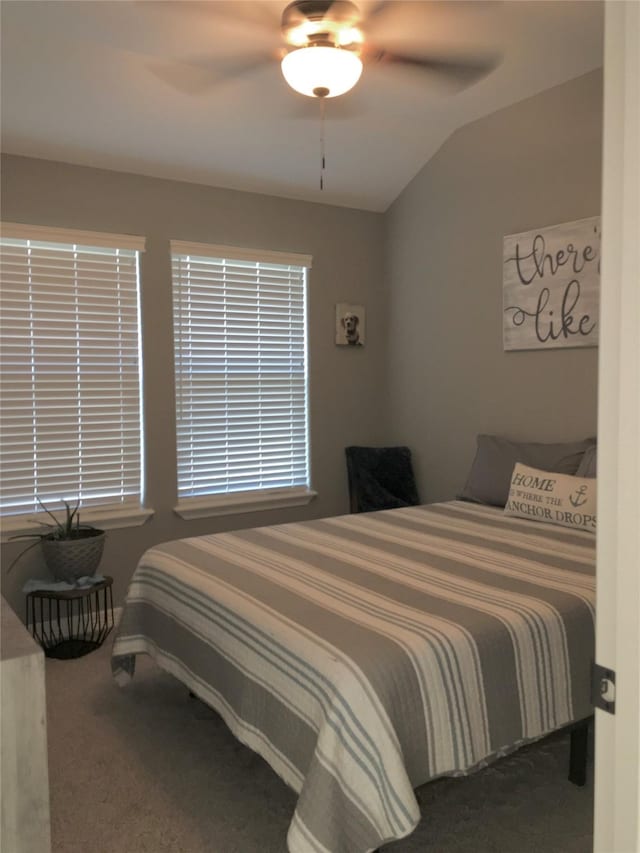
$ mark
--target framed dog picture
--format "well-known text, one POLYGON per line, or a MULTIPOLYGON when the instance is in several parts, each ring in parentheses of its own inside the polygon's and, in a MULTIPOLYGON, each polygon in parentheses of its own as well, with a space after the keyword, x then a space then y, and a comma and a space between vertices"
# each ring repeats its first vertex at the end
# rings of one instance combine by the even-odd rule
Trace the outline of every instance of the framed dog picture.
POLYGON ((336 344, 350 346, 363 346, 365 342, 365 308, 361 305, 356 305, 345 303, 340 303, 336 305, 336 344))

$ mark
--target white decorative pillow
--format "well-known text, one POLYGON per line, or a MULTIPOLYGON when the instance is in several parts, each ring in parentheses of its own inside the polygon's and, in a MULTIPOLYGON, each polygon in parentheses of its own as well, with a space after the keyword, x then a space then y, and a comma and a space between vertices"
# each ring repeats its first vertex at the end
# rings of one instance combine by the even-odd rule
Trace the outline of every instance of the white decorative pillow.
POLYGON ((513 468, 509 494, 504 514, 596 533, 596 479, 580 477, 543 471, 518 463, 513 468))

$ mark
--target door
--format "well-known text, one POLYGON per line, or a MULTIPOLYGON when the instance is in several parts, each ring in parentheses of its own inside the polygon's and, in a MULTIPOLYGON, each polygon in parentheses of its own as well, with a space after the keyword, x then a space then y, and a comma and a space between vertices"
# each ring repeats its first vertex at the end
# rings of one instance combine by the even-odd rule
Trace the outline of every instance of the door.
POLYGON ((596 710, 595 811, 594 850, 598 853, 633 853, 640 850, 640 388, 640 168, 640 66, 640 2, 609 0, 605 3, 605 66, 601 298, 599 374, 598 458, 597 607, 596 661, 616 671, 616 715, 596 710))

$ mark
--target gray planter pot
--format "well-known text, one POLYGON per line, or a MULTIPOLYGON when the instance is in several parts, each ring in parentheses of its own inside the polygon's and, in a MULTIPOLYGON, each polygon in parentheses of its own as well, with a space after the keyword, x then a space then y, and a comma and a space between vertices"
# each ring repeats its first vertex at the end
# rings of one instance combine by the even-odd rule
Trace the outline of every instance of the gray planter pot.
POLYGON ((104 546, 105 534, 101 529, 80 530, 80 537, 67 540, 42 539, 41 543, 44 559, 55 579, 73 583, 80 577, 93 575, 97 569, 101 560, 104 546))

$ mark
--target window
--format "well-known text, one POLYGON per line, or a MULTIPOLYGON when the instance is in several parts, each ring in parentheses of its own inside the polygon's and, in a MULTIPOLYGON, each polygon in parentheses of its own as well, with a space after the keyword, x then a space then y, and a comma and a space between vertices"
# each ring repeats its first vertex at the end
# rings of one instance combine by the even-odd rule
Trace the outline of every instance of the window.
POLYGON ((306 337, 306 278, 311 259, 305 256, 245 250, 173 241, 172 245, 178 482, 178 513, 186 518, 307 503, 316 494, 310 490, 306 337))
POLYGON ((100 521, 100 526, 123 526, 141 522, 152 513, 142 510, 142 469, 138 254, 145 246, 142 238, 71 231, 6 224, 0 241, 2 282, 1 305, 2 361, 0 387, 1 470, 0 507, 5 533, 28 528, 27 517, 40 510, 37 498, 52 507, 62 507, 61 500, 80 501, 83 521, 100 521))

